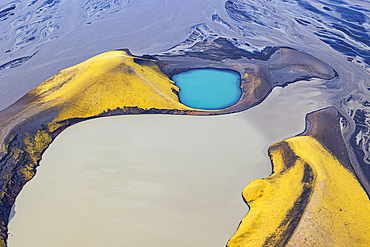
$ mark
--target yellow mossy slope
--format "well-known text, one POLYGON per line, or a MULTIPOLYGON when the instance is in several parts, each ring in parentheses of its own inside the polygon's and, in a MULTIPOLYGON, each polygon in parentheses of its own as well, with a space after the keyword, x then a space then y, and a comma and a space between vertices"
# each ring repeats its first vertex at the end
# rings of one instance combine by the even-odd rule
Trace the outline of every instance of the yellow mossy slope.
POLYGON ((72 118, 83 118, 95 116, 109 109, 112 110, 125 107, 137 107, 143 109, 152 109, 150 108, 162 109, 194 110, 180 103, 177 96, 174 92, 179 90, 170 79, 159 70, 157 66, 150 66, 140 65, 134 62, 134 57, 130 56, 124 51, 112 51, 94 57, 83 62, 77 65, 64 70, 46 81, 31 92, 31 95, 38 97, 38 103, 50 103, 51 107, 58 106, 62 106, 60 113, 54 122, 72 118))
POLYGON ((243 195, 250 208, 250 212, 243 220, 235 234, 229 241, 228 247, 246 246, 368 246, 370 242, 370 202, 367 195, 352 172, 342 166, 339 162, 324 146, 311 136, 297 136, 275 144, 270 147, 270 153, 274 168, 274 172, 270 177, 253 181, 243 191, 243 195))

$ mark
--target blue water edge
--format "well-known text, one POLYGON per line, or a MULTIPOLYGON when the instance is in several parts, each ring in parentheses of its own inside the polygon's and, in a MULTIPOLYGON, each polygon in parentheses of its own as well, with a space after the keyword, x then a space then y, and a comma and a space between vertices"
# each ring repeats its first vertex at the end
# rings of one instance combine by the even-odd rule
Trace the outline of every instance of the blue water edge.
POLYGON ((238 72, 230 70, 212 69, 208 68, 206 69, 196 69, 180 73, 173 76, 172 79, 180 89, 179 94, 179 98, 180 102, 190 107, 198 109, 211 110, 223 109, 236 103, 241 98, 240 77, 238 72))

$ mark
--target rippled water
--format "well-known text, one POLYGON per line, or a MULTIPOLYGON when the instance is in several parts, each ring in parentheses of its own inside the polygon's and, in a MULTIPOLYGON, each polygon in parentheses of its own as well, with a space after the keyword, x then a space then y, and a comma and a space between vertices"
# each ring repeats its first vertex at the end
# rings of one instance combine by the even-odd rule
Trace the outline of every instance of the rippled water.
MULTIPOLYGON (((166 53, 175 53, 180 50, 189 48, 198 42, 215 35, 226 38, 236 46, 252 52, 260 50, 267 46, 285 46, 309 53, 332 66, 339 75, 336 79, 312 84, 312 88, 320 92, 321 105, 335 105, 346 119, 343 123, 344 136, 347 143, 352 143, 354 151, 350 153, 352 163, 363 162, 365 172, 370 176, 370 152, 370 79, 370 2, 366 0, 228 0, 189 0, 185 1, 175 0, 23 0, 6 1, 2 0, 0 5, 0 109, 5 108, 45 80, 65 68, 71 66, 99 53, 120 48, 129 48, 134 55, 166 53)), ((297 101, 315 101, 310 94, 305 95, 299 94, 297 101)))

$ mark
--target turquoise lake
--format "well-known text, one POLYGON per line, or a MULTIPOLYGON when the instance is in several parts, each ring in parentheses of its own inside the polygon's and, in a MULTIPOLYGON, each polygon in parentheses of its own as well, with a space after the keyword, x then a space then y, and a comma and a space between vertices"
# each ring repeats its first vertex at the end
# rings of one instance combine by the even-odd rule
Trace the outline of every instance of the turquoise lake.
POLYGON ((241 98, 240 79, 240 74, 231 70, 212 69, 208 68, 206 69, 196 69, 180 73, 173 76, 172 79, 180 89, 179 96, 180 102, 190 107, 199 109, 212 110, 225 108, 234 104, 241 98))

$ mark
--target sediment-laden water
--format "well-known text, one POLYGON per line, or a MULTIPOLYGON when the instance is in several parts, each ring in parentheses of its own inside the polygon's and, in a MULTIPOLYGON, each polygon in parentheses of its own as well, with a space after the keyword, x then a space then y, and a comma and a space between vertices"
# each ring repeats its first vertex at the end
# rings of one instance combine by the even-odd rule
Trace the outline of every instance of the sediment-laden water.
POLYGON ((267 176, 272 172, 268 160, 260 151, 264 148, 265 138, 261 130, 250 124, 247 118, 230 115, 210 117, 145 115, 147 116, 126 116, 92 120, 72 127, 58 137, 46 152, 36 177, 27 185, 19 196, 15 208, 16 213, 10 224, 9 246, 172 246, 223 246, 234 232, 239 221, 249 210, 243 202, 240 193, 244 186, 254 179, 267 176))

